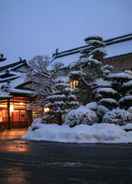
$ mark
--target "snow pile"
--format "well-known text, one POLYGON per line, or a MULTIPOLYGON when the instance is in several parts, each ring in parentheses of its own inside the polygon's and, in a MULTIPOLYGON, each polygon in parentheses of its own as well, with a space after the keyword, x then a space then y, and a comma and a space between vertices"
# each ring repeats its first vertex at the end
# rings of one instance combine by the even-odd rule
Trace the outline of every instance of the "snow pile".
POLYGON ((71 143, 118 143, 120 142, 125 143, 132 142, 132 132, 126 132, 123 130, 122 130, 120 126, 112 124, 95 124, 91 126, 89 125, 82 125, 76 126, 73 128, 68 127, 70 126, 64 125, 60 126, 55 124, 45 124, 37 123, 38 129, 33 129, 34 125, 29 128, 26 135, 23 138, 27 140, 32 140, 41 141, 39 140, 50 141, 60 142, 71 143))
POLYGON ((132 132, 132 123, 128 123, 128 124, 122 126, 122 129, 125 130, 129 131, 130 129, 132 132))
POLYGON ((98 121, 98 118, 96 114, 93 110, 91 110, 84 106, 80 106, 80 107, 76 109, 69 112, 66 116, 65 120, 65 124, 70 125, 68 126, 72 127, 76 125, 83 124, 92 124, 98 121))

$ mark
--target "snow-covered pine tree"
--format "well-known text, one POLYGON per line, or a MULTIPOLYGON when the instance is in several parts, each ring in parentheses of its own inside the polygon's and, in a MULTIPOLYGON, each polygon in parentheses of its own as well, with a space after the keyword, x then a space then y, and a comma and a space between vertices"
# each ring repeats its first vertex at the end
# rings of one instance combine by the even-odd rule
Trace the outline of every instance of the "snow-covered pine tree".
MULTIPOLYGON (((89 102, 94 99, 95 95, 93 90, 94 88, 93 84, 96 79, 103 77, 108 74, 111 69, 112 69, 110 66, 106 65, 103 64, 103 59, 105 55, 105 53, 104 49, 105 45, 103 40, 102 38, 98 36, 93 36, 95 37, 89 37, 85 39, 85 40, 88 45, 88 46, 83 49, 82 48, 80 59, 78 63, 77 64, 78 74, 80 75, 79 78, 79 85, 77 90, 76 90, 81 102, 85 104, 89 102)), ((72 71, 70 75, 71 78, 75 78, 74 77, 76 70, 74 72, 72 71)))
POLYGON ((97 112, 102 120, 103 115, 106 113, 106 116, 104 116, 103 121, 106 122, 106 119, 110 119, 108 120, 113 123, 117 121, 118 124, 122 124, 126 123, 126 121, 130 121, 131 119, 131 117, 127 111, 127 110, 131 109, 132 105, 132 72, 130 71, 126 71, 124 72, 112 72, 107 75, 105 79, 96 80, 95 85, 95 93, 96 99, 98 103, 97 112), (127 115, 124 117, 124 113, 125 114, 127 115), (104 111, 101 110, 104 109, 104 111), (108 110, 108 114, 107 112, 108 110), (125 118, 125 122, 124 119, 125 118))
POLYGON ((112 81, 112 85, 113 89, 115 89, 118 93, 118 106, 121 108, 128 110, 132 105, 132 72, 130 71, 124 71, 126 72, 121 72, 109 74, 107 77, 108 79, 112 81))
POLYGON ((2 62, 6 60, 6 58, 3 53, 0 53, 0 62, 2 62))
POLYGON ((44 117, 44 121, 45 119, 47 123, 54 123, 61 124, 63 123, 65 114, 69 112, 71 110, 78 107, 79 104, 76 97, 73 93, 72 89, 69 86, 69 84, 63 81, 57 81, 55 85, 55 88, 53 93, 46 98, 47 102, 45 105, 45 108, 49 108, 49 111, 45 113, 44 117))

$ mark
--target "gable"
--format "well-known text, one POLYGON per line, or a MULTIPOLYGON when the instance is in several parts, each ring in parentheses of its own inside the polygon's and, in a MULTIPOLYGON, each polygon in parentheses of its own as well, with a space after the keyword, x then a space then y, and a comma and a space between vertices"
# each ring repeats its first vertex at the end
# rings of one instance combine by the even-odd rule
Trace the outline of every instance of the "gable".
POLYGON ((32 90, 32 82, 28 82, 30 81, 26 82, 17 86, 16 85, 16 89, 23 89, 28 90, 32 90))

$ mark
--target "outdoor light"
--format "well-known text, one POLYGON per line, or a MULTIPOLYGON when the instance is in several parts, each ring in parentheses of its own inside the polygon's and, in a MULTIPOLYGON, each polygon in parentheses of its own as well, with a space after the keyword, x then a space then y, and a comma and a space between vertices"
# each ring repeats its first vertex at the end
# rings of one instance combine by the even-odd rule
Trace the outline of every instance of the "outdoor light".
POLYGON ((74 80, 70 81, 70 87, 73 89, 77 88, 79 84, 79 81, 77 80, 74 80))
POLYGON ((20 102, 19 105, 21 105, 21 106, 25 104, 22 102, 20 102))
POLYGON ((14 111, 14 107, 12 103, 10 106, 10 112, 13 112, 14 111))
POLYGON ((49 107, 44 107, 44 112, 47 113, 51 110, 50 109, 49 107))

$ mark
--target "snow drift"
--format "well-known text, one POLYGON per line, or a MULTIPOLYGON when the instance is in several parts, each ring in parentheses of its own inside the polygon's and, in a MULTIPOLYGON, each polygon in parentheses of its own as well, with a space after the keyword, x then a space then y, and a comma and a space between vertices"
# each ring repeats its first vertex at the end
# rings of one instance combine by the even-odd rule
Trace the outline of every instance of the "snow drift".
POLYGON ((28 129, 27 134, 22 138, 27 140, 46 141, 51 141, 69 143, 125 143, 132 142, 132 132, 126 132, 118 125, 102 123, 103 124, 86 125, 80 125, 73 127, 75 128, 70 128, 69 126, 65 125, 61 125, 61 126, 54 124, 44 124, 37 122, 38 123, 33 123, 31 127, 28 129))

